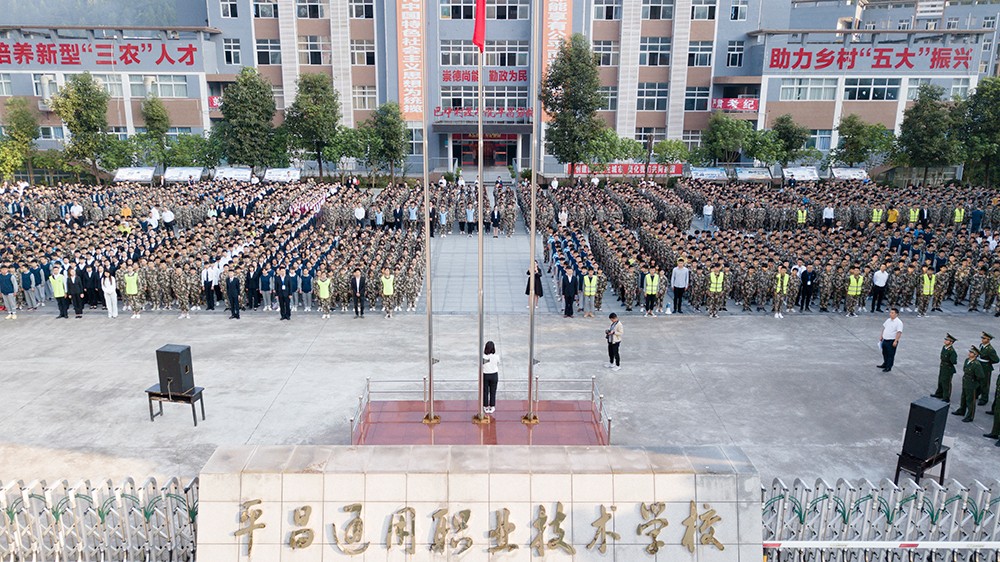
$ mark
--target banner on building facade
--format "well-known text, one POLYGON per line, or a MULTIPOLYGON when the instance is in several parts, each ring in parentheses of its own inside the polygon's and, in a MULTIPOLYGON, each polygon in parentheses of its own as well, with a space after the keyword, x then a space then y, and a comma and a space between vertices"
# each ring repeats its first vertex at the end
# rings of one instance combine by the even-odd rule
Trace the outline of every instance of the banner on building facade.
POLYGON ((167 167, 163 175, 163 182, 168 183, 196 182, 201 180, 205 174, 204 168, 196 167, 167 167))
POLYGON ((155 171, 155 167, 127 167, 125 168, 118 168, 112 181, 117 182, 149 183, 153 182, 155 171))
POLYGON ((397 16, 399 20, 397 36, 397 44, 399 67, 399 93, 402 116, 405 121, 424 122, 424 97, 425 93, 424 74, 424 20, 424 12, 423 3, 419 0, 397 0, 397 16))
POLYGON ((104 72, 152 69, 164 71, 198 71, 204 66, 199 46, 193 42, 176 40, 142 39, 125 40, 117 39, 100 39, 86 40, 53 38, 27 39, 0 41, 0 69, 15 68, 19 70, 47 69, 69 71, 74 69, 104 72))
POLYGON ((253 173, 251 168, 239 167, 221 167, 216 169, 214 179, 219 180, 251 181, 253 177, 253 173))
POLYGON ((714 181, 728 181, 729 179, 727 172, 724 168, 694 167, 690 167, 690 178, 695 179, 714 181))
POLYGON ((976 50, 972 47, 916 46, 868 47, 844 47, 813 45, 791 46, 771 48, 767 58, 767 68, 771 70, 820 71, 832 72, 856 70, 861 71, 937 71, 941 72, 958 70, 968 73, 974 70, 974 57, 976 50))
POLYGON ((735 170, 737 180, 742 181, 766 181, 768 182, 772 180, 772 176, 769 169, 761 167, 737 167, 735 170))
POLYGON ((809 167, 790 167, 782 169, 783 177, 786 179, 794 179, 798 181, 819 181, 819 177, 817 169, 811 166, 809 167))
MULTIPOLYGON (((562 42, 569 39, 572 34, 572 2, 568 0, 551 0, 542 3, 544 13, 541 25, 542 43, 541 69, 532 69, 532 72, 539 72, 540 76, 546 71, 557 56, 562 42)), ((551 117, 543 112, 543 120, 548 121, 551 117)))
POLYGON ((861 168, 831 168, 831 172, 833 177, 840 180, 866 180, 870 178, 867 171, 861 168))
POLYGON ((301 171, 294 168, 268 168, 265 172, 262 181, 283 183, 298 182, 301 176, 301 171))
POLYGON ((607 165, 603 170, 599 171, 592 170, 588 164, 583 164, 567 165, 567 174, 580 175, 630 176, 641 176, 645 175, 656 176, 682 176, 683 164, 679 163, 667 164, 649 164, 647 173, 647 165, 643 163, 613 163, 607 165))

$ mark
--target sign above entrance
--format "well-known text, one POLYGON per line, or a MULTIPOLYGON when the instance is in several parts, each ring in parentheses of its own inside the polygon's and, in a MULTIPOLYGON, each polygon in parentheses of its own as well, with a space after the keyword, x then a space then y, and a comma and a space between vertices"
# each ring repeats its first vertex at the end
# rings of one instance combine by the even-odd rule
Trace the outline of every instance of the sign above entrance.
MULTIPOLYGON (((567 165, 567 173, 577 175, 589 175, 626 176, 640 176, 647 175, 647 165, 643 163, 612 163, 607 165, 603 171, 592 171, 588 164, 583 164, 567 165)), ((648 164, 648 175, 655 176, 678 176, 682 175, 683 169, 683 164, 679 163, 671 164, 648 164)))
MULTIPOLYGON (((487 71, 488 82, 528 82, 527 70, 507 69, 492 69, 487 71)), ((442 72, 442 82, 478 82, 479 74, 479 70, 446 70, 442 72)))
MULTIPOLYGON (((533 108, 487 108, 484 113, 484 118, 489 119, 524 119, 533 117, 534 113, 533 108)), ((436 106, 433 112, 434 117, 439 118, 459 120, 465 120, 462 118, 478 118, 478 110, 475 108, 451 108, 436 106)))

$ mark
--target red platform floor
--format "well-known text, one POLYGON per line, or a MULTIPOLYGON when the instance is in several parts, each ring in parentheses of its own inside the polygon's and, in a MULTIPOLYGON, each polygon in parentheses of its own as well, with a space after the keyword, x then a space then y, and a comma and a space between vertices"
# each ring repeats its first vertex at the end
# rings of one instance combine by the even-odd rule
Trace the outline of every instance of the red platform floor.
POLYGON ((540 422, 532 425, 522 423, 522 417, 527 411, 527 401, 521 400, 498 401, 495 413, 490 415, 492 424, 474 424, 472 418, 477 412, 476 401, 435 401, 435 412, 440 418, 440 423, 432 425, 423 423, 425 405, 423 401, 402 401, 373 401, 368 404, 353 438, 354 445, 419 445, 423 444, 458 445, 608 445, 608 437, 604 425, 597 420, 591 401, 553 400, 539 401, 536 412, 540 422))

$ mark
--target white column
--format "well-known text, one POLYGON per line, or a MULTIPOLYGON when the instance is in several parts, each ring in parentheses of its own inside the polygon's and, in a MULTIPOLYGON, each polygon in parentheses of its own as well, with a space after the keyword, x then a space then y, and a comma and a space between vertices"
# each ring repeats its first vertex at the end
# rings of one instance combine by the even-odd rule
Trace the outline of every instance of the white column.
POLYGON ((618 103, 616 115, 616 130, 621 137, 634 138, 635 133, 640 43, 642 21, 641 16, 642 0, 623 0, 620 40, 620 58, 618 84, 618 103))
POLYGON ((674 25, 671 49, 671 61, 669 91, 667 123, 667 139, 681 140, 684 126, 684 106, 688 69, 687 60, 690 41, 691 15, 691 0, 676 0, 674 8, 674 25))
MULTIPOLYGON (((119 74, 122 81, 122 100, 126 124, 127 135, 131 136, 135 134, 135 128, 132 108, 131 103, 131 89, 128 74, 124 73, 119 74)), ((206 103, 207 103, 207 100, 202 100, 206 103)))
POLYGON ((279 36, 282 62, 281 67, 284 101, 283 106, 288 107, 294 101, 297 90, 297 82, 299 78, 297 24, 295 0, 278 0, 278 12, 279 36))
MULTIPOLYGON (((332 85, 339 95, 342 116, 341 124, 347 127, 354 127, 350 48, 350 31, 349 0, 330 0, 331 45, 332 49, 332 85)), ((387 62, 377 60, 378 64, 383 65, 387 62)))
POLYGON ((839 135, 837 131, 837 127, 841 121, 843 108, 845 81, 844 75, 837 78, 837 89, 835 95, 835 104, 834 108, 833 121, 831 125, 831 148, 839 145, 839 135))

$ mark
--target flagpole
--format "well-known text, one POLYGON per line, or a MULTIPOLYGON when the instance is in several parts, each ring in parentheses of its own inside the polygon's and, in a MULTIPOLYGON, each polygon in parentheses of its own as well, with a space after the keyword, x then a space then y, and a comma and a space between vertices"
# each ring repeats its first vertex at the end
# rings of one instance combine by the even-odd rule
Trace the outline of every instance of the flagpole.
POLYGON ((522 418, 524 424, 535 424, 539 422, 535 406, 534 396, 535 390, 534 386, 535 344, 536 316, 535 302, 536 294, 535 280, 536 246, 536 223, 537 201, 536 190, 539 166, 542 159, 540 151, 540 131, 537 126, 541 122, 542 114, 539 101, 539 77, 541 70, 540 44, 541 16, 541 0, 535 0, 532 4, 533 10, 531 44, 531 73, 529 90, 533 107, 530 163, 531 171, 530 186, 529 253, 529 346, 527 412, 522 418))
MULTIPOLYGON (((436 415, 434 409, 434 365, 436 361, 433 357, 433 317, 432 294, 432 265, 430 235, 430 224, 434 217, 430 216, 429 145, 429 129, 428 125, 429 101, 426 88, 429 83, 428 78, 428 65, 424 60, 422 67, 423 98, 422 103, 422 118, 423 202, 423 235, 425 260, 426 302, 428 393, 428 400, 423 423, 432 425, 440 422, 440 416, 436 415)), ((422 52, 426 52, 427 35, 425 29, 422 35, 422 52)), ((422 18, 426 24, 426 2, 421 2, 421 9, 422 18)))
POLYGON ((485 0, 477 0, 476 7, 476 17, 474 41, 478 38, 478 104, 477 108, 478 122, 478 169, 477 194, 478 204, 477 214, 478 242, 478 346, 477 353, 478 375, 478 412, 473 419, 474 423, 488 424, 492 421, 485 413, 483 402, 484 392, 482 355, 484 348, 484 250, 483 227, 484 181, 483 173, 484 149, 483 117, 485 108, 483 75, 485 36, 485 0))

